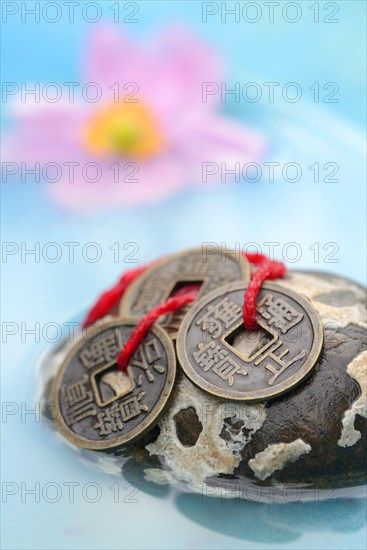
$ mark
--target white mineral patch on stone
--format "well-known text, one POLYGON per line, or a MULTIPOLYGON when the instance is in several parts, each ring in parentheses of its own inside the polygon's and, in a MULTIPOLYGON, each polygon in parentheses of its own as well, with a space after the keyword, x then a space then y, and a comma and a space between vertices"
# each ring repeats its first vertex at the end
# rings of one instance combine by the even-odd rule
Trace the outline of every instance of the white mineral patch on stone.
POLYGON ((271 476, 276 470, 282 470, 287 463, 297 461, 301 455, 308 454, 311 450, 311 446, 303 441, 303 440, 299 438, 290 443, 282 443, 270 445, 260 452, 255 455, 255 457, 249 460, 248 464, 257 478, 264 480, 271 476))
POLYGON ((355 292, 357 299, 364 299, 364 292, 359 286, 342 278, 333 278, 327 279, 311 273, 302 273, 289 271, 286 277, 281 279, 277 279, 276 283, 291 289, 297 292, 301 292, 311 300, 322 294, 325 294, 333 291, 347 288, 349 290, 353 288, 353 292, 355 292))
POLYGON ((355 429, 354 425, 355 419, 357 414, 367 419, 367 351, 364 351, 359 355, 348 365, 347 370, 348 375, 358 383, 361 389, 361 395, 344 414, 342 422, 342 431, 341 436, 337 444, 342 447, 350 447, 357 443, 361 437, 361 432, 355 429))
POLYGON ((148 481, 163 485, 168 484, 169 484, 174 480, 172 476, 171 472, 170 472, 166 470, 155 468, 147 468, 145 469, 144 470, 144 478, 148 481))
POLYGON ((357 299, 361 301, 352 306, 341 307, 337 307, 319 302, 315 299, 319 295, 341 289, 346 288, 346 284, 343 279, 333 279, 329 281, 311 274, 291 273, 284 279, 278 279, 275 283, 304 295, 312 301, 313 306, 319 314, 326 328, 342 328, 351 324, 357 325, 363 328, 367 328, 366 311, 363 301, 365 297, 364 293, 358 286, 348 282, 348 290, 352 285, 357 299))
MULTIPOLYGON (((189 488, 197 492, 201 492, 206 478, 222 473, 231 474, 241 461, 240 452, 251 439, 252 434, 262 427, 266 419, 266 414, 264 404, 254 405, 247 405, 240 403, 229 403, 201 391, 192 384, 183 376, 178 383, 171 406, 162 419, 159 424, 161 432, 156 441, 150 444, 146 448, 151 455, 158 455, 171 470, 173 479, 186 482, 189 488), (179 411, 189 407, 193 407, 203 428, 195 445, 190 447, 183 446, 177 436, 174 417, 179 411), (243 427, 251 432, 245 435, 241 431, 236 435, 231 433, 231 440, 227 443, 220 435, 224 425, 224 419, 235 416, 235 420, 243 420, 243 427)), ((155 475, 149 471, 150 476, 155 475)))
POLYGON ((342 307, 335 307, 321 303, 314 300, 313 305, 318 312, 326 328, 329 327, 330 329, 337 328, 342 328, 352 324, 360 326, 362 328, 367 328, 365 305, 358 303, 352 306, 342 307))

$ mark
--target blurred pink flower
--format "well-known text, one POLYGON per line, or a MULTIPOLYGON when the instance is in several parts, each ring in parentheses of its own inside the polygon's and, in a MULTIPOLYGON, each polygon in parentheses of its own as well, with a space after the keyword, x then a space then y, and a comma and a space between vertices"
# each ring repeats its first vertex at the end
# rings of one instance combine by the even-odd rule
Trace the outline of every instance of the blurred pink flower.
POLYGON ((100 26, 93 33, 87 49, 82 78, 84 83, 96 83, 98 88, 91 86, 89 94, 99 88, 102 97, 95 103, 88 101, 80 94, 72 103, 69 99, 52 103, 46 101, 22 104, 16 113, 17 121, 16 132, 9 138, 6 148, 9 160, 33 166, 38 161, 43 167, 48 163, 56 163, 61 167, 60 178, 54 183, 50 183, 47 188, 53 199, 66 208, 74 210, 94 210, 157 201, 189 185, 199 185, 206 187, 219 180, 212 176, 203 182, 202 173, 203 163, 227 163, 227 168, 233 168, 236 162, 242 164, 260 159, 265 146, 263 136, 217 113, 221 94, 212 95, 206 103, 202 97, 203 83, 221 83, 224 77, 221 64, 214 51, 183 29, 172 28, 162 32, 148 45, 133 44, 113 26, 100 26))

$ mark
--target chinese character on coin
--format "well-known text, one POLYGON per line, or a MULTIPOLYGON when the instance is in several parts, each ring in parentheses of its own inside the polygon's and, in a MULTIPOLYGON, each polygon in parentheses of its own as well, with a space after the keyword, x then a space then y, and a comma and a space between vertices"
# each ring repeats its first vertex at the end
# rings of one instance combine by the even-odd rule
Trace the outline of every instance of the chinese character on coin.
POLYGON ((184 319, 178 334, 177 349, 179 362, 188 377, 203 390, 223 398, 246 401, 257 401, 273 398, 286 392, 301 382, 310 372, 317 362, 323 343, 323 330, 322 323, 317 313, 307 299, 286 288, 273 284, 264 284, 259 294, 257 304, 258 331, 247 331, 243 325, 242 312, 246 283, 237 282, 225 286, 208 294, 194 304, 184 319))
POLYGON ((158 327, 151 328, 144 340, 133 355, 126 372, 119 371, 116 361, 118 354, 129 338, 135 326, 133 322, 120 320, 102 324, 97 334, 90 338, 83 337, 73 347, 65 359, 55 380, 53 388, 53 402, 56 407, 55 422, 60 432, 73 443, 84 448, 99 450, 114 448, 130 442, 141 436, 157 422, 171 393, 175 379, 176 361, 172 342, 164 330, 158 327))

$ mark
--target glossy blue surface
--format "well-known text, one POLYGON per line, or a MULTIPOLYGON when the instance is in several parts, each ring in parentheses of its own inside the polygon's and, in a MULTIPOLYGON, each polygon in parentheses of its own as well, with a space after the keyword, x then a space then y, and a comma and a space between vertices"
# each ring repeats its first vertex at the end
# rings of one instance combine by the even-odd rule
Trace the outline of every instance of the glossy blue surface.
MULTIPOLYGON (((34 369, 39 356, 56 332, 41 333, 52 322, 65 329, 64 322, 118 277, 123 270, 134 265, 125 263, 125 243, 138 243, 137 259, 141 262, 206 241, 224 243, 229 247, 255 242, 267 253, 266 242, 278 242, 274 255, 280 258, 288 242, 296 242, 301 248, 301 259, 289 267, 334 271, 364 283, 365 209, 363 124, 365 119, 364 30, 365 2, 332 2, 339 8, 338 23, 313 22, 312 2, 299 2, 303 12, 299 22, 291 24, 276 16, 274 23, 269 23, 265 3, 258 2, 263 14, 258 23, 228 21, 222 24, 219 13, 202 23, 202 2, 139 2, 139 24, 121 25, 137 37, 172 21, 185 21, 223 51, 230 68, 230 81, 298 82, 305 95, 296 105, 282 101, 232 104, 224 107, 231 114, 260 127, 271 137, 272 149, 267 161, 296 162, 303 167, 303 176, 297 184, 285 181, 227 184, 209 190, 192 189, 154 207, 135 208, 91 217, 66 214, 47 201, 41 185, 2 184, 2 241, 33 244, 59 243, 63 251, 60 261, 53 263, 41 256, 39 263, 29 255, 24 263, 19 253, 3 262, 3 323, 13 323, 15 334, 3 342, 1 381, 2 398, 8 415, 3 423, 2 488, 15 494, 3 494, 2 547, 15 549, 198 548, 364 549, 366 533, 366 500, 277 505, 211 500, 203 502, 201 497, 162 489, 152 496, 141 489, 129 499, 130 490, 121 479, 117 498, 116 478, 94 472, 55 442, 28 409, 34 408, 34 369), (309 87, 316 83, 336 82, 339 86, 338 103, 314 103, 309 87), (314 182, 309 167, 315 163, 338 163, 338 182, 314 182), (85 260, 81 252, 85 243, 98 242, 103 258, 95 264, 85 260), (66 242, 79 242, 74 262, 69 261, 66 242), (99 484, 100 500, 93 502, 95 493, 89 483, 99 484), (121 255, 116 263, 113 251, 116 242, 120 243, 121 255), (39 323, 40 336, 24 332, 39 323), (70 483, 76 483, 74 503, 69 498, 70 483), (315 243, 319 243, 320 259, 315 263, 315 243), (26 492, 35 485, 39 500, 26 492)), ((3 44, 8 50, 3 56, 3 81, 78 81, 78 60, 89 25, 77 15, 74 23, 67 23, 64 15, 58 23, 22 23, 19 16, 10 17, 3 25, 3 44)), ((321 19, 331 13, 325 2, 318 2, 321 19)), ((99 2, 104 14, 111 14, 112 2, 99 2)))

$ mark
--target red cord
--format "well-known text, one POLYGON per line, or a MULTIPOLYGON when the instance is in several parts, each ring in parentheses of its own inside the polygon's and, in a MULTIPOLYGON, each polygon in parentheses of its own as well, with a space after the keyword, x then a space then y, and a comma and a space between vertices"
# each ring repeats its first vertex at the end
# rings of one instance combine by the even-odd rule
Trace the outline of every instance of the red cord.
MULTIPOLYGON (((142 342, 153 323, 164 314, 176 312, 194 301, 200 289, 199 285, 188 285, 179 290, 164 303, 156 306, 141 319, 117 358, 118 366, 122 371, 126 370, 132 356, 138 346, 142 342)), ((256 253, 243 253, 244 257, 252 264, 256 265, 257 269, 253 273, 244 296, 243 319, 246 329, 252 331, 258 328, 256 317, 256 303, 259 292, 264 281, 283 277, 286 272, 286 266, 281 262, 269 260, 266 256, 256 253)), ((112 308, 118 304, 128 286, 135 278, 146 270, 150 266, 144 266, 127 272, 123 275, 116 285, 102 294, 89 312, 83 324, 84 328, 94 323, 109 312, 112 308)))
POLYGON ((101 318, 108 314, 114 306, 118 304, 127 288, 134 279, 146 270, 150 266, 142 266, 125 272, 116 285, 110 289, 102 293, 94 305, 89 311, 86 318, 83 323, 83 329, 93 324, 101 318))
POLYGON ((182 296, 170 298, 164 303, 156 306, 141 319, 133 331, 128 341, 119 354, 117 360, 118 368, 124 371, 127 367, 132 356, 138 346, 143 340, 152 325, 159 317, 168 313, 173 313, 181 309, 195 300, 196 296, 195 294, 186 294, 182 296))
POLYGON ((263 282, 266 280, 272 280, 278 278, 282 278, 285 274, 287 270, 285 265, 281 262, 269 260, 267 257, 261 254, 253 253, 243 253, 244 257, 251 263, 258 266, 255 272, 254 271, 245 293, 243 309, 243 319, 246 329, 252 331, 258 329, 258 324, 256 318, 256 304, 258 295, 263 282))

